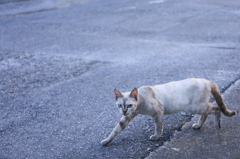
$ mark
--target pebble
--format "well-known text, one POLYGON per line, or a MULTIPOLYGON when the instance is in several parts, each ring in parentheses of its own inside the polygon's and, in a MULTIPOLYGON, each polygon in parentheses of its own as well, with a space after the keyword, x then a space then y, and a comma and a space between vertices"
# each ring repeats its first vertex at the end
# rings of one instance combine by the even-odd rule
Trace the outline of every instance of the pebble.
POLYGON ((181 112, 182 115, 185 116, 188 114, 185 112, 181 112))
POLYGON ((147 151, 152 151, 152 148, 147 148, 147 151))

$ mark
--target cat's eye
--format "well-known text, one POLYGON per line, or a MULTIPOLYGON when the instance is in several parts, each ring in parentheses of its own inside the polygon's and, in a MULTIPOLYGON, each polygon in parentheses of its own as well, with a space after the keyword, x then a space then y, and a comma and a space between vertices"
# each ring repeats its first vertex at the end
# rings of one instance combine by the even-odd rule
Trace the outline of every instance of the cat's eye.
POLYGON ((118 107, 121 108, 122 108, 122 104, 118 104, 118 107))
POLYGON ((127 108, 130 108, 134 105, 131 104, 127 106, 129 107, 127 108))

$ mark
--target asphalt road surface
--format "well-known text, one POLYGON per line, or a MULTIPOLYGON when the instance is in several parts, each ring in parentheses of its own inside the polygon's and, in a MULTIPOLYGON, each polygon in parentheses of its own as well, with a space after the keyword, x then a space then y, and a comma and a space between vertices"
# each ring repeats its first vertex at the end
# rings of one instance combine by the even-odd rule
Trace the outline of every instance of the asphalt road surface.
POLYGON ((192 114, 182 112, 164 117, 164 132, 160 141, 150 141, 149 138, 154 132, 153 120, 146 116, 139 116, 132 121, 129 126, 106 147, 101 146, 100 142, 107 137, 120 119, 117 108, 114 104, 115 100, 113 91, 115 87, 123 92, 144 85, 154 85, 194 77, 209 79, 219 84, 222 93, 240 78, 240 9, 240 2, 236 0, 186 0, 182 1, 174 0, 123 0, 119 1, 105 0, 21 0, 0 0, 0 158, 144 158, 153 150, 161 146, 163 142, 171 140, 175 131, 181 131, 182 124, 191 119, 192 114))

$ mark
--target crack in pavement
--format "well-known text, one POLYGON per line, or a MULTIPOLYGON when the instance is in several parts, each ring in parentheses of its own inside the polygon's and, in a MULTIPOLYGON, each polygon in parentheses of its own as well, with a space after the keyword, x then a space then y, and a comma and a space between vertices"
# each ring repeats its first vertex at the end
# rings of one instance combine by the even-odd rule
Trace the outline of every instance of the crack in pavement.
POLYGON ((50 11, 58 9, 59 8, 53 8, 49 9, 44 9, 33 11, 28 11, 15 14, 12 14, 0 15, 0 20, 1 18, 12 17, 21 15, 25 15, 29 14, 42 12, 46 11, 50 11))

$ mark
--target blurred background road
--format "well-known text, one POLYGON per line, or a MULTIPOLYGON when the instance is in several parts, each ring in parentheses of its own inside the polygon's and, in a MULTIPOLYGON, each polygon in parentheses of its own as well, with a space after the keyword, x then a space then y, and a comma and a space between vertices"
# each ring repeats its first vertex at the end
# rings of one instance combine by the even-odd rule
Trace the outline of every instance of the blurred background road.
POLYGON ((164 117, 164 133, 160 141, 151 142, 148 137, 154 133, 153 119, 146 116, 139 116, 119 135, 106 147, 100 146, 100 141, 107 137, 120 118, 117 109, 114 104, 115 100, 113 91, 115 87, 123 92, 144 85, 154 85, 192 77, 205 78, 218 83, 222 93, 237 81, 240 77, 240 46, 240 2, 236 0, 186 0, 182 1, 174 0, 124 0, 120 1, 98 0, 0 0, 0 158, 144 158, 152 151, 171 139, 173 132, 180 131, 183 123, 191 119, 192 114, 181 112, 177 114, 164 117))

